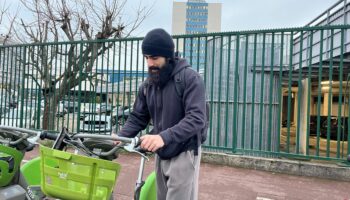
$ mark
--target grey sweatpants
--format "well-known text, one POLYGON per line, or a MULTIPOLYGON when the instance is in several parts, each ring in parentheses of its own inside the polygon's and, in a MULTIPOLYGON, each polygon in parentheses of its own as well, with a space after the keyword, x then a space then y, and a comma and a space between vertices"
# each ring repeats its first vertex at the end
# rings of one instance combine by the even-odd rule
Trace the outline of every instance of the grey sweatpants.
POLYGON ((201 148, 198 148, 198 156, 195 156, 193 150, 186 151, 171 159, 167 160, 162 160, 156 155, 156 170, 157 192, 157 200, 198 200, 198 182, 201 152, 201 148))

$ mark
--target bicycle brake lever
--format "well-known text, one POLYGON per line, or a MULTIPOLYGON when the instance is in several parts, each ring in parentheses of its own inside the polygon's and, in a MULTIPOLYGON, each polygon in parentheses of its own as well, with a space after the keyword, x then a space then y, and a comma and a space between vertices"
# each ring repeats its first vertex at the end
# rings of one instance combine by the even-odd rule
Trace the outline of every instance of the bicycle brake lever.
POLYGON ((134 150, 130 152, 136 153, 140 155, 148 161, 149 161, 149 158, 145 155, 140 152, 134 150))
POLYGON ((39 140, 40 136, 40 132, 38 132, 36 136, 27 138, 28 141, 33 144, 38 144, 37 141, 39 140))
POLYGON ((124 146, 123 148, 127 151, 132 153, 136 153, 140 155, 148 161, 149 161, 149 158, 147 156, 140 152, 135 150, 136 146, 140 145, 139 144, 139 138, 135 137, 130 144, 124 146))

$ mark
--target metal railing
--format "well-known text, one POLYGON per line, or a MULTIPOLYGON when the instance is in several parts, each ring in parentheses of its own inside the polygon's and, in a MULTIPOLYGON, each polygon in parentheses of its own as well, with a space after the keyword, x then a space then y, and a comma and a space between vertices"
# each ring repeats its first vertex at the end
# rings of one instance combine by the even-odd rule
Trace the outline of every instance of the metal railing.
MULTIPOLYGON (((347 142, 350 138, 349 74, 350 68, 350 42, 348 37, 350 25, 325 26, 248 31, 173 36, 174 42, 181 57, 185 57, 202 76, 205 82, 208 100, 210 104, 210 126, 204 148, 213 151, 275 157, 284 156, 293 156, 314 159, 342 160, 350 153, 350 148, 347 142)), ((86 41, 0 46, 1 124, 30 128, 59 130, 61 126, 66 126, 71 130, 105 134, 109 134, 113 126, 120 127, 126 119, 134 101, 140 85, 147 76, 147 68, 141 52, 142 37, 116 40, 86 41)))

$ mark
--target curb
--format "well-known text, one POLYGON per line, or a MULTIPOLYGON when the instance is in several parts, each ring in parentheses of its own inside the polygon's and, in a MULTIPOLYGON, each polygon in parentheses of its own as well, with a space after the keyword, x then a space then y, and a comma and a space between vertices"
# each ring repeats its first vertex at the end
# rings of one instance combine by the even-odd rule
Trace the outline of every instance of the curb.
POLYGON ((292 175, 313 177, 336 180, 349 181, 350 183, 350 167, 343 167, 333 164, 314 163, 310 162, 270 158, 255 157, 239 155, 233 155, 221 153, 202 152, 201 159, 202 162, 220 165, 224 165, 234 167, 238 167, 242 168, 259 170, 287 174, 292 175))

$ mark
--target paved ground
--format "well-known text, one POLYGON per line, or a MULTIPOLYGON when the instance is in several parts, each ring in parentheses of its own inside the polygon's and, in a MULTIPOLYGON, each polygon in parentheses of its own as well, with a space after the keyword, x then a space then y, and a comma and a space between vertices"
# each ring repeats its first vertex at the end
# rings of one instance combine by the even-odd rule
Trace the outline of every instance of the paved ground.
MULTIPOLYGON (((199 200, 267 200, 271 199, 278 200, 282 199, 299 200, 313 199, 322 200, 350 200, 350 182, 346 182, 322 179, 281 174, 245 169, 222 166, 203 163, 201 165, 199 188, 199 200)), ((115 189, 115 196, 117 200, 131 200, 136 179, 140 160, 138 156, 127 154, 121 154, 117 160, 122 166, 122 170, 115 189)), ((151 161, 146 164, 145 174, 149 174, 152 170, 154 166, 154 161, 151 157, 151 161)), ((37 156, 37 151, 27 154, 25 159, 30 159, 37 156)))

